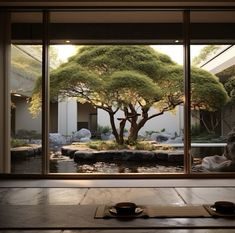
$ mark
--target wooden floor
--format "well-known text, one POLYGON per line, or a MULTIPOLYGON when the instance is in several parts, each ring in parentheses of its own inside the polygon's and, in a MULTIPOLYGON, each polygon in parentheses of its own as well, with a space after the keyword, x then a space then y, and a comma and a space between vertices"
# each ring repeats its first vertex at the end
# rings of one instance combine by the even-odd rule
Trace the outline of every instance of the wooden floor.
MULTIPOLYGON (((12 188, 8 188, 0 188, 0 205, 10 206, 15 205, 89 205, 112 204, 124 201, 130 201, 140 205, 147 204, 162 204, 160 205, 169 204, 210 204, 216 201, 223 200, 235 202, 235 187, 213 187, 205 188, 207 187, 169 188, 12 188)), ((155 232, 160 233, 164 232, 168 233, 226 233, 235 232, 235 229, 222 229, 223 227, 221 224, 221 229, 173 229, 157 229, 153 230, 147 229, 137 229, 133 230, 129 229, 121 230, 109 229, 101 230, 65 230, 67 229, 49 230, 0 230, 0 232, 8 233, 21 232, 27 232, 62 233, 70 233, 74 232, 93 233, 91 232, 100 233, 119 233, 123 232, 136 233, 151 233, 155 232)))

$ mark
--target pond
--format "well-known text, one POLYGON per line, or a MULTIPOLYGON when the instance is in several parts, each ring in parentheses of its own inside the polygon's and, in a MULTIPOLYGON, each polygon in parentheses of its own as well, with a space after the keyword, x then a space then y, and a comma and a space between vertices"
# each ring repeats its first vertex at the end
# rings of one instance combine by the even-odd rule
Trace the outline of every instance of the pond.
MULTIPOLYGON (((50 172, 53 173, 104 173, 108 174, 117 173, 183 173, 183 166, 176 166, 173 164, 156 163, 144 162, 125 161, 105 162, 85 162, 75 163, 74 160, 66 156, 60 156, 50 160, 50 172)), ((15 161, 12 164, 12 173, 18 174, 41 173, 41 156, 36 156, 34 157, 30 157, 15 161)))

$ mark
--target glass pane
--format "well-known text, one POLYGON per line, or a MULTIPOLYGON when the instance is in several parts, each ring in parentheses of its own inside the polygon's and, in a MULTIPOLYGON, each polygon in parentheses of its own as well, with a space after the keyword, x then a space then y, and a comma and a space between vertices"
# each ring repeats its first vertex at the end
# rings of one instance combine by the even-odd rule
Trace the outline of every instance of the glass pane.
POLYGON ((50 60, 52 69, 50 77, 51 102, 50 121, 51 172, 90 173, 177 173, 183 171, 183 145, 182 141, 183 123, 182 91, 183 85, 182 54, 182 41, 182 12, 153 12, 149 14, 142 12, 116 12, 111 15, 107 12, 88 12, 84 13, 54 12, 51 15, 51 43, 50 50, 51 55, 50 60), (162 30, 167 26, 175 30, 162 30), (151 45, 150 41, 157 41, 156 45, 151 45), (122 45, 128 41, 130 45, 122 45), (156 23, 142 25, 141 23, 156 23), (108 29, 115 26, 115 30, 108 29), (111 22, 117 24, 105 24, 111 22), (145 30, 144 34, 139 32, 145 30), (66 43, 71 45, 61 45, 66 43), (84 45, 88 43, 94 45, 84 45))
POLYGON ((32 98, 35 98, 35 93, 41 84, 42 66, 42 54, 41 35, 37 33, 38 34, 33 35, 33 31, 38 31, 43 16, 39 13, 12 13, 12 34, 11 57, 10 89, 11 99, 11 172, 19 174, 28 173, 41 173, 41 163, 42 159, 41 148, 41 126, 41 92, 37 92, 38 102, 33 104, 32 103, 32 98), (31 26, 31 30, 28 31, 29 26, 31 26))
POLYGON ((50 59, 53 63, 52 56, 56 61, 66 58, 66 54, 71 49, 69 56, 76 55, 68 60, 61 60, 62 64, 51 71, 50 79, 51 101, 50 122, 51 172, 90 173, 176 173, 183 172, 183 160, 184 156, 183 147, 183 90, 182 45, 97 45, 89 46, 55 45, 50 47, 52 54, 50 59), (53 53, 57 53, 56 58, 53 53))
POLYGON ((115 12, 111 15, 107 12, 88 12, 84 13, 52 12, 51 16, 50 77, 50 146, 51 150, 50 163, 50 173, 101 173, 105 174, 130 173, 144 173, 148 174, 167 173, 182 173, 184 157, 183 142, 183 73, 182 12, 134 12, 115 12), (165 27, 170 28, 166 33, 165 27))
POLYGON ((192 160, 193 162, 192 171, 198 173, 225 172, 234 172, 235 168, 234 164, 235 160, 235 120, 235 104, 234 100, 235 82, 235 49, 234 45, 235 37, 234 33, 235 23, 235 12, 230 11, 226 12, 192 12, 192 38, 191 53, 192 57, 191 72, 191 93, 192 111, 191 118, 192 160), (201 32, 206 31, 206 33, 201 32))

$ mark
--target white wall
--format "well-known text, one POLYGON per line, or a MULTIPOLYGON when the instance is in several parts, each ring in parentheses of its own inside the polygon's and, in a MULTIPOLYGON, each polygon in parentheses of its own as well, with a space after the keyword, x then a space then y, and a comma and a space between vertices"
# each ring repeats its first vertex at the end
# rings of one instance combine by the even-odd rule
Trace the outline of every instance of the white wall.
MULTIPOLYGON (((169 112, 164 113, 164 114, 154 118, 148 121, 145 125, 140 131, 140 134, 145 135, 145 131, 160 131, 163 129, 168 132, 173 134, 176 132, 179 136, 180 134, 181 136, 184 125, 183 124, 183 108, 182 106, 178 106, 174 114, 169 112)), ((98 125, 105 126, 110 126, 109 117, 109 115, 104 110, 98 109, 98 125)), ((115 119, 116 119, 123 116, 123 114, 120 110, 116 115, 115 119)), ((152 114, 157 111, 153 108, 151 108, 148 115, 152 115, 152 114)), ((115 121, 118 126, 119 122, 120 121, 116 120, 115 121)), ((131 124, 127 124, 127 130, 131 124)))
MULTIPOLYGON (((78 115, 77 103, 76 99, 68 98, 67 101, 59 102, 58 105, 58 133, 61 133, 63 135, 70 135, 77 130, 77 121, 89 121, 87 114, 88 106, 84 106, 80 110, 78 115)), ((183 106, 178 106, 174 114, 169 112, 164 113, 164 114, 150 120, 146 123, 144 127, 140 130, 140 134, 145 135, 145 131, 160 131, 163 129, 168 132, 174 134, 175 132, 179 135, 182 134, 183 126, 183 106)), ((39 133, 41 133, 41 114, 38 118, 33 119, 28 109, 29 105, 24 100, 17 102, 16 113, 16 132, 21 129, 31 130, 35 130, 39 133)), ((98 109, 97 114, 98 125, 105 126, 110 126, 109 115, 105 111, 98 109)), ((115 119, 123 117, 123 113, 120 111, 116 113, 115 119)), ((153 108, 149 110, 149 115, 150 115, 157 111, 153 108)), ((127 122, 126 128, 129 129, 130 125, 127 122)), ((118 128, 119 121, 115 120, 118 128)))
POLYGON ((62 134, 63 135, 72 135, 72 133, 77 131, 77 102, 76 98, 67 98, 67 102, 65 99, 63 102, 58 102, 58 133, 62 134))
POLYGON ((39 133, 41 133, 41 113, 37 118, 33 118, 32 114, 29 111, 29 103, 26 102, 26 100, 22 99, 15 102, 16 106, 15 111, 15 129, 17 134, 17 131, 22 129, 29 130, 29 131, 34 130, 38 132, 39 133))

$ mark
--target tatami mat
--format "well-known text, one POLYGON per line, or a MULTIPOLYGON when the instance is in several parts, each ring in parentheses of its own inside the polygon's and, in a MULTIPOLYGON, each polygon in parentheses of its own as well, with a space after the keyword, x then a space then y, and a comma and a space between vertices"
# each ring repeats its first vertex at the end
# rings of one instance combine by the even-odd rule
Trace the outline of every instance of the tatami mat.
POLYGON ((183 228, 222 228, 228 228, 235 227, 235 223, 234 219, 212 218, 157 218, 141 219, 139 218, 126 220, 118 219, 94 219, 95 211, 98 206, 90 205, 77 206, 75 205, 70 206, 60 205, 32 205, 34 206, 26 205, 9 205, 5 207, 0 205, 1 210, 0 215, 0 229, 55 229, 108 229, 144 229, 153 229, 172 228, 176 229, 183 228))

